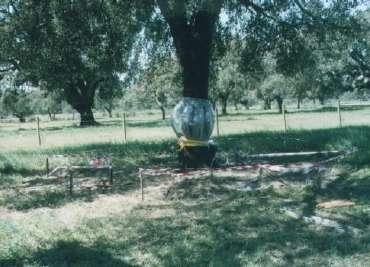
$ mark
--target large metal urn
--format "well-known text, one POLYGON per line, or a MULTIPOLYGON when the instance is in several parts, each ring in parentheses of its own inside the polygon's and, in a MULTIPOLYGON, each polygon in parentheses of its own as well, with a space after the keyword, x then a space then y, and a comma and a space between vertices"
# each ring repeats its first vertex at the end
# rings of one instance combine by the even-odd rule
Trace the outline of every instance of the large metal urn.
POLYGON ((172 126, 179 140, 180 152, 180 160, 184 168, 189 167, 198 167, 202 165, 212 165, 216 151, 216 147, 210 138, 212 134, 214 126, 215 114, 212 105, 209 100, 205 99, 185 97, 175 106, 172 118, 172 126))

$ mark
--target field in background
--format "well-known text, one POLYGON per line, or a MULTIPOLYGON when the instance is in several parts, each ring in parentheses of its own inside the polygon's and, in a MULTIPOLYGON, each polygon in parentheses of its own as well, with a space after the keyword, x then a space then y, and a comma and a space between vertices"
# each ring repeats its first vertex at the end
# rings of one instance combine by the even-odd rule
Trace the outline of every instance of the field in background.
MULTIPOLYGON (((117 116, 111 119, 98 113, 96 117, 101 126, 96 127, 82 128, 78 127, 77 115, 74 121, 71 115, 61 115, 57 116, 58 120, 50 122, 46 116, 40 117, 42 148, 50 148, 97 143, 124 143, 123 119, 117 116)), ((284 130, 284 123, 283 116, 274 112, 265 112, 257 110, 241 110, 237 111, 233 110, 230 114, 219 118, 220 124, 220 135, 244 133, 263 131, 280 131, 284 130)), ((174 134, 170 126, 170 119, 163 121, 159 112, 129 113, 127 117, 127 141, 158 141, 170 138, 175 138, 174 134)), ((0 151, 9 151, 34 149, 39 147, 38 143, 37 126, 36 119, 25 123, 18 123, 15 121, 0 122, 0 151)), ((318 129, 335 128, 339 126, 338 114, 334 107, 321 110, 291 111, 286 114, 288 129, 300 130, 301 129, 318 129)), ((356 110, 343 110, 341 114, 343 126, 351 126, 370 125, 370 107, 365 106, 356 110)), ((213 136, 216 136, 216 126, 213 136)))

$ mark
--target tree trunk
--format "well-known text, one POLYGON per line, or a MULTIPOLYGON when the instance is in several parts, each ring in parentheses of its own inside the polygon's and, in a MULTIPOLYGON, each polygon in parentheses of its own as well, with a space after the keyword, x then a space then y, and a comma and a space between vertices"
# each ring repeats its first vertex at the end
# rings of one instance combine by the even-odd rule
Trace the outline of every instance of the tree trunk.
POLYGON ((166 118, 166 112, 164 107, 162 106, 160 106, 160 108, 162 115, 162 120, 165 120, 166 118))
POLYGON ((275 99, 278 105, 278 110, 280 114, 282 113, 283 109, 283 101, 282 97, 278 96, 276 96, 275 99))
MULTIPOLYGON (((49 120, 52 121, 53 121, 52 111, 51 113, 50 109, 48 109, 47 114, 48 112, 49 120)), ((55 118, 55 115, 54 116, 55 118)))
POLYGON ((297 99, 297 109, 299 110, 301 107, 301 99, 299 96, 297 99))
POLYGON ((22 123, 26 122, 26 118, 25 114, 19 113, 15 113, 17 114, 13 113, 13 116, 17 118, 18 118, 19 122, 22 123))
POLYGON ((318 98, 321 105, 324 105, 325 103, 324 97, 320 97, 318 98))
POLYGON ((221 101, 222 115, 227 115, 227 104, 228 100, 227 102, 228 98, 227 97, 223 97, 222 96, 221 101))
POLYGON ((264 110, 271 110, 271 99, 269 98, 265 98, 264 101, 264 110))
POLYGON ((234 107, 236 111, 239 111, 239 105, 236 103, 234 103, 234 107))
POLYGON ((162 115, 162 120, 165 120, 166 118, 166 111, 164 107, 164 104, 161 102, 159 97, 156 97, 155 99, 157 104, 161 111, 162 115))
POLYGON ((175 1, 174 5, 169 5, 169 1, 163 0, 158 0, 159 7, 169 26, 171 34, 173 38, 176 51, 182 70, 183 86, 183 96, 204 99, 208 99, 209 75, 209 67, 210 63, 211 49, 216 22, 221 9, 222 1, 210 1, 204 4, 208 7, 193 11, 191 18, 187 18, 185 5, 183 1, 175 1))
POLYGON ((97 125, 91 108, 87 108, 86 110, 78 110, 78 111, 80 114, 80 126, 83 127, 97 125))
POLYGON ((80 126, 83 127, 89 126, 93 126, 97 125, 92 110, 94 102, 95 92, 95 88, 88 87, 87 82, 80 82, 79 90, 78 91, 74 85, 71 86, 66 94, 66 99, 69 104, 80 114, 80 126))
POLYGON ((105 107, 106 112, 107 111, 109 118, 112 118, 113 117, 112 112, 112 108, 108 107, 105 107))

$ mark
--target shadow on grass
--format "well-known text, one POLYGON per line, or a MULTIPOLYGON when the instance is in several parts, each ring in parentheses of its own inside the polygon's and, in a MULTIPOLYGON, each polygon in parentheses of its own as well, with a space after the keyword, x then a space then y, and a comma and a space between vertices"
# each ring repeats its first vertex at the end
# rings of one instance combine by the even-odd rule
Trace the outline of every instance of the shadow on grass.
MULTIPOLYGON (((305 130, 290 131, 286 134, 282 132, 265 132, 231 135, 218 138, 219 150, 232 162, 240 161, 240 152, 248 154, 259 153, 284 152, 328 150, 334 149, 343 150, 358 148, 357 152, 344 160, 346 164, 353 168, 358 168, 370 163, 370 159, 370 143, 370 127, 346 127, 341 129, 305 130)), ((125 144, 116 144, 110 143, 85 145, 48 150, 44 150, 45 155, 62 154, 85 154, 108 155, 113 158, 115 184, 114 189, 115 193, 123 194, 139 187, 138 178, 138 168, 178 167, 176 140, 171 140, 157 142, 132 142, 125 144)), ((71 199, 65 196, 64 192, 42 192, 19 198, 17 194, 11 198, 7 198, 6 204, 19 209, 28 209, 45 206, 50 207, 59 206, 74 200, 88 200, 93 199, 101 192, 92 192, 87 199, 84 194, 71 199)), ((26 165, 19 165, 9 162, 4 172, 10 175, 19 174, 32 176, 38 173, 26 165)), ((34 152, 17 153, 17 157, 24 158, 34 157, 34 152)), ((35 183, 48 182, 43 180, 36 180, 35 183)), ((359 191, 361 196, 365 197, 364 191, 359 191)), ((367 182, 364 187, 368 188, 367 182)))
MULTIPOLYGON (((280 210, 284 200, 281 196, 271 191, 263 192, 237 193, 229 193, 227 198, 215 201, 211 199, 185 204, 181 202, 175 202, 176 213, 174 217, 168 216, 152 219, 140 217, 135 213, 135 220, 130 222, 130 244, 118 239, 108 242, 111 250, 119 254, 119 247, 134 244, 139 244, 139 250, 148 253, 153 258, 159 260, 161 266, 243 266, 247 265, 270 266, 286 266, 294 264, 301 266, 326 266, 334 262, 341 263, 344 258, 355 255, 360 256, 369 252, 370 236, 368 232, 358 236, 353 236, 349 234, 340 234, 330 229, 321 229, 297 220, 286 217, 280 210)), ((145 209, 144 205, 141 209, 145 209)))
MULTIPOLYGON (((152 202, 137 206, 128 216, 115 215, 104 218, 95 218, 84 222, 80 229, 65 233, 75 237, 88 232, 93 244, 87 247, 76 241, 62 241, 47 249, 41 249, 26 259, 13 259, 3 263, 3 265, 10 263, 20 266, 26 262, 47 266, 127 266, 126 258, 129 251, 129 259, 145 261, 148 266, 302 266, 316 266, 343 265, 354 260, 358 266, 366 266, 370 245, 370 234, 367 230, 368 225, 362 224, 362 232, 357 235, 346 233, 341 234, 329 228, 321 228, 287 216, 280 209, 286 205, 287 195, 269 189, 260 191, 241 192, 224 188, 231 181, 227 177, 192 180, 178 184, 177 200, 165 205, 152 202), (210 197, 209 192, 222 197, 218 198, 210 197), (185 188, 191 194, 180 194, 185 188), (160 213, 162 209, 173 211, 160 213), (157 215, 151 218, 152 212, 157 215)), ((302 196, 291 194, 288 197, 298 201, 302 196)))
POLYGON ((148 128, 161 127, 170 127, 171 125, 170 120, 166 119, 168 120, 160 120, 142 121, 128 121, 128 126, 131 127, 144 127, 148 128))
POLYGON ((59 189, 45 190, 41 190, 24 193, 20 192, 15 192, 9 193, 3 197, 2 202, 3 205, 8 207, 8 208, 22 211, 32 209, 46 207, 53 208, 61 206, 73 201, 84 201, 88 202, 93 200, 98 194, 98 191, 92 191, 87 189, 83 189, 70 195, 67 189, 63 189, 59 189))
MULTIPOLYGON (((33 168, 19 167, 13 165, 9 162, 8 161, 4 161, 1 167, 1 164, 0 167, 0 173, 4 175, 10 175, 8 174, 15 175, 20 175, 24 177, 29 176, 33 176, 38 175, 40 174, 40 170, 34 169, 33 168)), ((0 156, 0 161, 1 159, 1 154, 0 156)), ((1 185, 1 181, 0 183, 1 185)))
POLYGON ((9 190, 2 197, 0 204, 9 208, 22 211, 37 208, 47 207, 52 208, 59 207, 71 202, 78 201, 90 202, 95 200, 99 195, 103 194, 107 195, 114 194, 123 194, 139 188, 138 178, 135 176, 127 176, 126 174, 125 179, 115 179, 113 186, 110 186, 108 178, 101 179, 97 179, 93 177, 83 178, 81 183, 81 178, 75 178, 72 194, 70 194, 69 187, 68 179, 61 183, 58 179, 37 178, 29 181, 25 184, 23 184, 22 189, 15 189, 9 190))
POLYGON ((341 177, 331 183, 327 185, 327 189, 321 193, 326 197, 333 198, 347 199, 351 199, 355 201, 364 203, 369 204, 370 202, 370 176, 365 177, 341 177))
MULTIPOLYGON (((76 241, 58 241, 52 248, 39 250, 26 261, 29 263, 39 266, 92 266, 90 267, 110 266, 114 267, 119 266, 128 267, 133 265, 129 264, 121 258, 117 258, 105 250, 104 247, 99 244, 95 244, 91 247, 87 247, 76 241)), ((14 259, 10 260, 0 261, 0 266, 24 266, 25 259, 14 259)))

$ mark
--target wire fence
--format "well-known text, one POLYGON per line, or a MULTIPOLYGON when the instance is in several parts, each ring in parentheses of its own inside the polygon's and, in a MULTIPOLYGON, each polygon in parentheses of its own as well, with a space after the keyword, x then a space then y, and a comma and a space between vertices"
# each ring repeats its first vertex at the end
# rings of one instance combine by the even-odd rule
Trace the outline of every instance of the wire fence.
MULTIPOLYGON (((13 119, 0 119, 0 150, 10 150, 42 147, 58 147, 80 145, 94 143, 124 143, 134 141, 156 141, 175 137, 171 128, 170 119, 162 120, 160 112, 146 111, 148 112, 116 112, 114 116, 110 117, 102 113, 96 113, 95 117, 98 124, 94 127, 78 127, 80 123, 78 114, 63 114, 57 115, 56 120, 49 120, 49 116, 36 116, 25 123, 19 123, 13 119)), ((336 105, 326 106, 314 109, 298 110, 284 104, 281 115, 275 111, 249 110, 235 111, 227 115, 221 115, 217 111, 213 138, 225 135, 261 131, 279 131, 288 132, 292 130, 307 129, 336 128, 359 125, 370 125, 370 104, 352 104, 338 101, 336 105)))
MULTIPOLYGON (((54 182, 47 186, 64 190, 71 196, 77 196, 83 192, 107 192, 119 184, 119 175, 123 173, 121 164, 112 164, 117 155, 108 149, 84 149, 78 149, 78 146, 94 144, 124 144, 135 141, 156 141, 170 138, 175 139, 175 135, 171 128, 170 117, 163 120, 160 111, 147 111, 145 112, 116 112, 114 117, 110 117, 102 113, 95 113, 95 118, 98 124, 93 127, 79 127, 80 121, 78 114, 58 114, 56 120, 52 120, 46 115, 41 115, 28 119, 26 123, 20 123, 13 119, 6 119, 0 120, 0 156, 5 156, 6 162, 10 162, 15 158, 16 163, 22 165, 23 158, 17 158, 18 151, 22 152, 29 149, 32 159, 27 158, 28 164, 34 164, 36 170, 41 170, 44 176, 54 182), (74 149, 63 149, 70 146, 74 149), (13 154, 8 152, 17 151, 13 154)), ((215 125, 213 133, 213 138, 242 133, 264 131, 276 131, 287 134, 291 131, 301 129, 339 128, 348 126, 363 125, 370 125, 370 104, 360 104, 342 103, 338 101, 336 105, 326 106, 314 109, 298 110, 284 105, 280 114, 275 111, 247 110, 235 110, 227 115, 220 114, 216 108, 215 125)), ((139 184, 141 195, 141 200, 144 200, 144 176, 141 169, 139 169, 139 184)), ((287 135, 280 139, 283 147, 291 137, 287 135)), ((308 155, 321 152, 306 152, 308 155)), ((120 149, 125 149, 127 145, 123 145, 120 149)), ((213 175, 211 167, 209 175, 213 175)), ((227 155, 225 162, 229 162, 227 155)))

